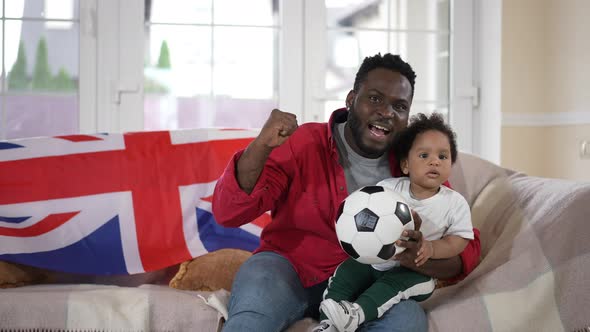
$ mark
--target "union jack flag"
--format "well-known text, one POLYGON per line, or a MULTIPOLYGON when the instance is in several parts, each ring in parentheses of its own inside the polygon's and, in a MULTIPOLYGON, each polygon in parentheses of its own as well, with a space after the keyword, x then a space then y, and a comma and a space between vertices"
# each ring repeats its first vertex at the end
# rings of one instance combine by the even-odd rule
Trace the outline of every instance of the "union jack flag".
POLYGON ((240 228, 224 228, 216 223, 211 212, 211 198, 216 181, 235 151, 246 146, 257 133, 243 130, 196 129, 169 131, 45 137, 0 142, 0 260, 8 261, 65 272, 91 274, 131 274, 157 270, 221 248, 239 248, 251 251, 258 247, 260 231, 271 219, 267 214, 240 228))

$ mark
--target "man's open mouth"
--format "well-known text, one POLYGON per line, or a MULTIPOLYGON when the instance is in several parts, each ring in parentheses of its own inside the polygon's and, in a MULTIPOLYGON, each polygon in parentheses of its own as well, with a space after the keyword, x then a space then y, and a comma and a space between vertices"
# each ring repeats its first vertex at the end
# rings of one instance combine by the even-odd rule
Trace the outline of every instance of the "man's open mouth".
POLYGON ((382 137, 387 135, 392 131, 386 127, 376 124, 369 124, 369 129, 375 136, 382 137))

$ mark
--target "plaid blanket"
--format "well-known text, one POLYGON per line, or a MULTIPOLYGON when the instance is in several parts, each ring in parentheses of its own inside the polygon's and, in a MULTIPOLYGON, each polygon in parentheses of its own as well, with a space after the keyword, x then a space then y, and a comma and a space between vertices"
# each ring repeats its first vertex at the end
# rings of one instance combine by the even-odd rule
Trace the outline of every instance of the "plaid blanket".
POLYGON ((430 331, 584 331, 590 330, 590 252, 590 226, 588 220, 590 213, 590 183, 532 177, 506 170, 469 155, 461 154, 459 167, 451 181, 454 187, 465 195, 472 208, 473 224, 481 230, 482 248, 482 262, 465 280, 456 285, 438 290, 424 305, 428 314, 430 331))
POLYGON ((216 331, 218 325, 217 312, 206 304, 199 296, 202 292, 182 291, 159 285, 145 285, 138 287, 125 287, 83 284, 85 285, 43 285, 1 290, 0 295, 0 331, 55 332, 92 332, 115 331, 119 332, 168 331, 216 331))

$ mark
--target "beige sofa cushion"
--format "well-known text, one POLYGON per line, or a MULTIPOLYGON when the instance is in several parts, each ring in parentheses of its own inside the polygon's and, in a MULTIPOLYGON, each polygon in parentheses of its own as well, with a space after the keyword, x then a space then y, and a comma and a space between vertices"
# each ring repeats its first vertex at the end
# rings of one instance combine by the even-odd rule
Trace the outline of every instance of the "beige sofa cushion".
POLYGON ((215 291, 221 289, 229 290, 230 292, 234 277, 242 263, 248 259, 253 253, 238 249, 220 249, 195 258, 189 261, 182 263, 177 273, 170 282, 169 286, 177 289, 199 291, 215 291))
POLYGON ((508 170, 492 163, 467 153, 460 152, 457 160, 453 167, 449 181, 453 189, 461 193, 466 199, 470 206, 472 206, 476 198, 488 183, 497 178, 505 178, 515 173, 514 171, 508 170))

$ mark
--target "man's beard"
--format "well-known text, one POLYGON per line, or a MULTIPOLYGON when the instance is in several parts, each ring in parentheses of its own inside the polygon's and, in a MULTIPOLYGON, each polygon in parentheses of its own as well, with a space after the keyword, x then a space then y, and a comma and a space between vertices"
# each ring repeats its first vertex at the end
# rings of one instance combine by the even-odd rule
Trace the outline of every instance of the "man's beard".
POLYGON ((352 137, 356 146, 361 150, 363 157, 372 158, 377 158, 381 156, 390 148, 391 144, 387 144, 384 148, 381 149, 368 146, 363 142, 362 137, 363 128, 361 123, 353 109, 352 108, 349 112, 347 121, 351 131, 352 137))

